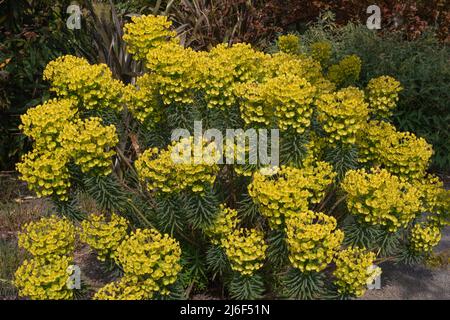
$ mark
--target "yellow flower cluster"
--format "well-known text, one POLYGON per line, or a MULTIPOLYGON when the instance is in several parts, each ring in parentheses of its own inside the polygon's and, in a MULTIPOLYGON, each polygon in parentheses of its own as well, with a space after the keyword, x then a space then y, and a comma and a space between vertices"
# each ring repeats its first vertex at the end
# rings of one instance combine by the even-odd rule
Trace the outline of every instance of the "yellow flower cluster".
POLYGON ((375 278, 381 274, 381 268, 371 268, 375 259, 375 255, 372 251, 366 253, 364 249, 356 248, 349 248, 338 253, 335 259, 336 269, 333 274, 336 278, 335 283, 338 288, 338 292, 358 297, 362 296, 365 292, 368 284, 371 284, 375 278))
POLYGON ((194 150, 209 150, 211 146, 215 147, 215 143, 211 143, 207 146, 205 141, 195 143, 192 137, 190 139, 186 138, 181 139, 179 142, 175 142, 166 149, 160 151, 155 148, 146 150, 135 162, 136 169, 142 181, 147 182, 147 186, 149 190, 158 190, 165 193, 174 192, 179 192, 183 190, 188 189, 194 192, 203 192, 206 187, 214 183, 218 169, 215 159, 208 158, 207 152, 203 152, 203 159, 198 159, 194 154, 194 150))
POLYGON ((173 103, 178 103, 189 104, 193 102, 195 89, 197 88, 197 83, 200 77, 197 66, 196 67, 198 54, 189 48, 185 48, 178 44, 166 42, 153 49, 148 52, 146 65, 148 69, 155 73, 153 75, 158 86, 158 91, 162 99, 164 104, 169 105, 173 103))
POLYGON ((78 165, 83 173, 102 175, 108 175, 111 171, 111 157, 116 153, 111 148, 118 143, 118 139, 114 125, 103 126, 101 118, 93 117, 83 120, 78 120, 73 123, 66 126, 60 135, 61 143, 65 151, 73 160, 76 165, 78 165))
POLYGON ((167 287, 175 282, 178 274, 181 270, 180 260, 181 256, 181 249, 179 243, 175 240, 171 238, 167 234, 163 235, 154 229, 137 229, 134 233, 126 237, 117 248, 116 259, 122 267, 125 274, 123 278, 116 282, 107 285, 98 292, 95 299, 150 299, 154 293, 159 293, 164 295, 169 293, 167 287))
POLYGON ((289 259, 293 266, 303 272, 319 272, 326 268, 331 261, 342 242, 345 234, 340 230, 336 230, 337 223, 335 218, 322 213, 308 211, 303 212, 299 215, 286 220, 286 226, 287 242, 289 250, 289 259))
POLYGON ((311 44, 310 49, 312 58, 317 61, 323 66, 327 66, 329 62, 332 54, 332 50, 331 43, 330 43, 326 41, 319 41, 311 44))
POLYGON ((60 149, 54 150, 56 151, 40 153, 36 150, 31 151, 22 158, 22 162, 16 164, 16 168, 21 175, 20 179, 26 182, 30 190, 35 191, 38 197, 44 196, 55 196, 64 201, 68 199, 68 190, 71 185, 70 180, 69 182, 70 174, 67 166, 68 160, 67 155, 60 149))
POLYGON ((67 285, 68 275, 69 277, 68 268, 71 264, 75 238, 75 229, 71 222, 64 218, 59 218, 55 216, 51 216, 47 218, 42 218, 38 221, 27 223, 22 229, 18 236, 18 243, 19 247, 24 248, 34 256, 32 260, 25 260, 20 267, 16 270, 14 284, 19 290, 19 295, 27 298, 40 300, 47 299, 71 299, 73 296, 73 292, 67 285))
POLYGON ((201 73, 201 80, 198 85, 203 90, 204 98, 209 108, 219 108, 223 109, 233 106, 236 102, 236 98, 233 89, 233 87, 236 82, 234 71, 235 67, 230 55, 225 54, 228 50, 224 50, 213 56, 210 52, 198 65, 199 72, 201 73))
POLYGON ((245 84, 235 89, 243 100, 241 107, 241 115, 243 119, 247 124, 254 123, 262 123, 269 126, 274 118, 277 126, 283 131, 292 129, 301 135, 310 125, 313 111, 312 106, 313 101, 316 90, 309 82, 302 78, 285 75, 272 78, 261 84, 245 84))
POLYGON ((342 189, 347 193, 347 205, 350 212, 360 217, 365 222, 374 225, 381 225, 386 227, 389 231, 394 232, 400 227, 405 227, 415 216, 421 209, 421 193, 418 188, 383 169, 375 169, 369 173, 364 169, 348 171, 341 185, 342 189))
POLYGON ((249 194, 260 207, 261 214, 269 220, 270 227, 275 228, 283 223, 284 219, 297 215, 300 212, 304 212, 308 210, 309 202, 314 203, 318 203, 323 198, 326 187, 333 182, 336 175, 333 171, 332 166, 326 162, 316 161, 313 166, 309 163, 302 169, 292 167, 282 166, 275 177, 267 176, 259 172, 255 172, 251 183, 248 188, 249 194))
POLYGON ((423 176, 428 165, 433 152, 432 146, 427 143, 425 139, 416 137, 414 134, 407 132, 397 132, 393 126, 384 122, 370 121, 361 132, 359 144, 362 162, 371 161, 381 164, 386 167, 389 171, 398 175, 410 178, 418 178, 423 176))
POLYGON ((370 112, 378 116, 387 117, 393 113, 391 111, 395 108, 399 99, 399 93, 402 89, 400 82, 393 78, 389 76, 381 76, 376 78, 371 79, 368 84, 366 89, 368 94, 368 99, 370 108, 370 112))
POLYGON ((369 162, 373 162, 377 163, 382 153, 379 149, 383 140, 392 135, 395 135, 396 131, 395 127, 387 122, 381 121, 370 121, 365 123, 363 127, 360 131, 358 136, 357 143, 359 150, 359 162, 364 163, 369 162))
POLYGON ((58 257, 51 262, 45 261, 38 259, 25 260, 20 267, 16 270, 14 284, 19 290, 19 295, 23 297, 27 297, 33 300, 52 300, 73 299, 73 291, 67 287, 68 274, 67 270, 71 263, 71 259, 67 257, 63 256, 62 257, 58 257))
MULTIPOLYGON (((324 80, 320 63, 305 55, 292 55, 281 52, 267 56, 261 61, 261 71, 264 75, 265 78, 270 78, 285 75, 290 75, 305 79, 312 84, 315 85, 319 82, 323 82, 324 80)), ((327 81, 330 88, 334 86, 327 81)))
POLYGON ((139 280, 138 277, 125 275, 120 279, 114 282, 112 282, 99 289, 95 294, 93 298, 95 300, 148 300, 153 298, 156 291, 158 291, 158 286, 156 286, 153 280, 149 279, 139 280))
POLYGON ((434 212, 439 205, 440 195, 443 191, 445 191, 443 182, 437 176, 431 175, 427 175, 420 179, 416 179, 411 182, 414 186, 421 190, 422 196, 422 211, 427 212, 434 212))
POLYGON ((290 54, 299 54, 300 52, 300 38, 296 35, 292 34, 288 34, 286 35, 282 35, 278 37, 277 42, 278 49, 282 52, 284 52, 290 54))
POLYGON ((22 123, 19 127, 25 135, 33 139, 36 148, 42 151, 47 150, 52 151, 61 146, 60 145, 58 139, 59 135, 67 123, 72 121, 76 118, 77 110, 74 106, 74 102, 67 99, 56 100, 55 98, 47 101, 43 104, 28 110, 27 113, 21 116, 21 121, 22 123))
POLYGON ((428 223, 417 223, 412 227, 410 235, 410 244, 413 250, 417 252, 424 252, 426 253, 432 251, 433 247, 437 245, 441 238, 441 233, 440 229, 436 226, 432 224, 428 223))
POLYGON ((426 175, 425 177, 411 181, 422 193, 422 207, 421 212, 428 212, 427 219, 430 224, 439 227, 444 227, 450 224, 448 220, 448 214, 450 211, 450 190, 446 190, 442 181, 437 176, 431 175, 426 175))
POLYGON ((86 173, 93 173, 107 175, 110 171, 110 158, 114 153, 111 149, 118 141, 114 125, 102 126, 100 118, 91 118, 80 120, 72 101, 67 99, 51 100, 39 106, 28 110, 26 114, 22 116, 22 123, 21 128, 27 136, 35 140, 34 150, 24 156, 21 162, 16 165, 17 170, 21 173, 21 179, 27 182, 30 189, 36 192, 38 196, 54 196, 64 201, 68 199, 67 193, 70 186, 70 174, 68 168, 68 163, 73 160, 86 173))
POLYGON ((82 171, 86 173, 92 173, 106 175, 110 173, 110 159, 114 152, 113 150, 106 150, 117 143, 118 139, 115 132, 115 127, 112 125, 106 127, 101 125, 99 118, 90 118, 84 121, 78 120, 74 123, 68 123, 60 133, 58 138, 61 142, 62 147, 54 150, 50 152, 45 150, 42 154, 38 148, 32 151, 23 157, 22 162, 16 165, 17 169, 21 174, 21 179, 27 182, 30 189, 36 192, 38 196, 56 196, 62 200, 67 200, 68 189, 71 185, 69 180, 70 174, 67 165, 70 160, 74 160, 75 164, 79 165, 82 171))
POLYGON ((222 239, 233 232, 236 228, 239 222, 237 210, 226 207, 223 203, 220 206, 219 212, 213 224, 204 230, 206 235, 208 235, 211 239, 211 243, 216 245, 220 245, 222 239))
POLYGON ((156 78, 151 74, 145 74, 145 75, 138 77, 135 85, 129 85, 125 87, 123 98, 128 108, 136 119, 150 128, 154 127, 156 123, 160 121, 162 116, 162 111, 159 106, 157 94, 158 86, 156 82, 156 78))
POLYGON ((237 43, 230 46, 225 45, 227 44, 220 44, 211 49, 209 56, 210 59, 217 59, 230 64, 233 66, 233 77, 235 81, 241 83, 254 81, 261 77, 263 72, 261 69, 260 64, 267 58, 265 54, 252 48, 251 45, 244 43, 237 43))
POLYGON ((62 219, 55 216, 51 216, 47 218, 42 218, 38 221, 26 223, 18 235, 18 246, 25 249, 29 252, 37 259, 49 261, 55 260, 59 256, 68 255, 74 250, 75 230, 72 224, 65 218, 62 219))
POLYGON ((368 117, 368 106, 364 99, 364 92, 354 87, 348 87, 333 93, 323 94, 316 102, 318 113, 318 120, 322 123, 324 131, 328 134, 328 142, 333 143, 340 142, 353 145, 356 141, 357 134, 366 122, 368 117))
POLYGON ((175 43, 176 41, 176 32, 169 29, 171 28, 172 22, 168 20, 166 16, 160 16, 144 15, 142 16, 134 16, 131 18, 132 22, 125 24, 123 39, 128 45, 127 51, 138 59, 142 60, 147 58, 148 52, 153 49, 168 41, 175 43))
POLYGON ((80 239, 96 251, 99 260, 104 262, 107 258, 116 259, 116 251, 119 245, 126 236, 127 235, 128 223, 126 219, 114 213, 109 217, 103 214, 91 214, 86 219, 81 222, 81 226, 80 239))
POLYGON ((433 151, 432 146, 427 143, 425 139, 416 137, 415 135, 409 132, 399 132, 394 135, 391 135, 388 140, 382 140, 380 143, 380 148, 379 152, 383 152, 380 156, 383 165, 392 172, 398 175, 413 178, 417 178, 423 175, 429 164, 433 151))
POLYGON ((345 57, 337 64, 331 66, 328 71, 328 78, 333 82, 339 86, 344 86, 352 84, 359 79, 362 64, 361 60, 358 56, 354 55, 350 55, 345 57))
POLYGON ((104 64, 90 65, 87 60, 68 55, 57 58, 49 63, 44 70, 44 79, 49 81, 51 85, 51 90, 55 92, 59 97, 66 98, 72 98, 79 102, 80 107, 86 109, 96 109, 101 108, 119 111, 122 109, 122 95, 124 86, 120 81, 113 78, 111 70, 104 64))
POLYGON ((266 255, 267 246, 264 241, 264 236, 263 232, 253 229, 237 229, 222 240, 222 246, 224 249, 230 263, 232 270, 249 277, 263 266, 266 255))

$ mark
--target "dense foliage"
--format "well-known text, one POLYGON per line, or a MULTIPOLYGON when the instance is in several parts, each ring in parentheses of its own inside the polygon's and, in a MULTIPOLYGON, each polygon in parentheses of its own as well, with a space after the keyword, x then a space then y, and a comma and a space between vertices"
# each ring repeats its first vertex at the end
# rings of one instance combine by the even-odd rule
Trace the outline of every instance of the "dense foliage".
MULTIPOLYGON (((255 50, 248 44, 219 45, 208 51, 196 51, 182 46, 164 16, 134 17, 124 30, 131 53, 146 66, 146 72, 128 85, 116 80, 105 65, 92 65, 82 58, 63 56, 49 63, 44 72, 55 98, 29 110, 22 118, 22 131, 34 141, 33 149, 17 166, 22 178, 38 195, 51 197, 61 214, 76 221, 81 220, 80 238, 98 254, 99 260, 108 260, 121 271, 122 277, 96 292, 95 299, 155 299, 180 296, 187 287, 207 288, 215 276, 227 289, 228 296, 239 299, 261 298, 270 290, 271 295, 293 298, 353 297, 362 295, 380 271, 374 264, 387 258, 410 263, 427 256, 440 237, 440 230, 448 223, 449 195, 439 179, 426 173, 432 153, 432 146, 412 133, 399 131, 390 123, 389 116, 395 108, 402 85, 392 77, 382 76, 372 79, 365 88, 357 86, 363 62, 355 55, 349 55, 336 62, 329 61, 329 46, 323 42, 311 45, 312 55, 300 52, 299 39, 293 35, 278 40, 280 52, 268 54, 255 50), (193 130, 194 120, 203 120, 203 130, 213 128, 224 134, 227 129, 280 129, 280 167, 249 163, 253 150, 244 144, 244 162, 217 162, 227 151, 239 149, 234 140, 225 142, 226 148, 220 149, 213 140, 184 137, 171 142, 171 132, 175 129, 193 130), (92 197, 103 214, 81 212, 77 200, 80 193, 92 197)), ((74 233, 65 218, 59 221, 42 220, 25 227, 19 244, 36 257, 18 269, 15 280, 21 295, 33 298, 72 298, 62 285, 61 270, 68 265, 74 233), (51 259, 40 248, 48 241, 55 249, 51 259), (71 236, 61 239, 60 228, 71 236), (31 281, 40 285, 31 291, 31 281)))

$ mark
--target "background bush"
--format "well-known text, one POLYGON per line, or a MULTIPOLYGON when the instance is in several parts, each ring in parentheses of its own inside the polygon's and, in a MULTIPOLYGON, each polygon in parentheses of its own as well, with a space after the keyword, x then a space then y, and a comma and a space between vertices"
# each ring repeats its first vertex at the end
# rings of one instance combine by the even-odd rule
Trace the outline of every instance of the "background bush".
POLYGON ((336 60, 340 60, 344 56, 350 54, 357 54, 362 60, 362 71, 359 85, 365 86, 370 79, 382 75, 390 75, 399 80, 404 88, 400 95, 400 99, 394 117, 397 126, 404 131, 411 131, 424 138, 434 146, 433 169, 449 172, 450 164, 450 133, 449 129, 450 115, 450 109, 449 105, 450 93, 447 86, 450 82, 450 47, 446 45, 441 45, 433 34, 427 33, 412 41, 403 41, 401 34, 392 33, 381 36, 375 32, 368 30, 365 26, 350 24, 341 28, 330 28, 328 24, 316 24, 303 35, 303 41, 307 44, 319 40, 328 40, 332 45, 336 60))

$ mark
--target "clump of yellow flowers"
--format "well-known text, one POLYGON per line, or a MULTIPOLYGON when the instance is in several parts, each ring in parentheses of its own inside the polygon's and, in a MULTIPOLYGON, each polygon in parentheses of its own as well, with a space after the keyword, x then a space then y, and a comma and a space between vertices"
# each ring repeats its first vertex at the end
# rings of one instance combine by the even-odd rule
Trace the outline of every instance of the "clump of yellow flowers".
POLYGON ((344 233, 340 230, 336 230, 337 224, 336 219, 323 213, 308 211, 299 213, 297 216, 290 217, 286 222, 286 227, 287 241, 289 252, 289 260, 293 266, 303 272, 319 272, 326 268, 331 262, 336 252, 340 246, 344 237, 344 233))
POLYGON ((386 227, 389 231, 394 232, 401 227, 406 227, 415 217, 419 213, 421 206, 421 191, 413 185, 390 173, 385 169, 375 169, 368 173, 365 169, 348 171, 341 185, 342 189, 347 193, 347 204, 349 211, 359 217, 363 222, 375 225, 380 225, 386 227))
POLYGON ((106 126, 102 124, 102 118, 92 117, 84 119, 79 118, 79 111, 74 100, 64 99, 52 99, 43 104, 28 110, 26 114, 21 117, 22 121, 21 128, 26 135, 34 140, 34 149, 23 157, 21 162, 16 165, 17 170, 21 173, 21 179, 27 182, 30 189, 36 192, 38 196, 52 196, 64 201, 68 199, 68 192, 71 185, 70 179, 71 175, 68 166, 72 161, 79 166, 82 172, 94 175, 108 175, 111 171, 111 158, 114 154, 112 147, 118 143, 115 125, 106 126))
POLYGON ((389 76, 381 76, 370 80, 366 88, 370 107, 370 111, 377 116, 383 117, 387 117, 391 115, 392 111, 396 106, 399 99, 399 93, 402 89, 400 82, 393 78, 389 76))
POLYGON ((118 143, 118 138, 116 134, 116 129, 114 125, 110 125, 106 126, 101 123, 101 118, 96 117, 92 117, 84 120, 79 120, 70 125, 66 126, 60 136, 62 147, 70 156, 76 165, 78 165, 83 173, 102 175, 108 175, 111 171, 110 159, 116 152, 109 147, 118 143))
POLYGON ((363 295, 367 289, 367 285, 372 283, 375 278, 381 274, 381 269, 376 267, 372 268, 375 258, 375 254, 372 252, 368 252, 364 249, 358 248, 348 248, 338 252, 337 256, 334 261, 336 265, 336 268, 333 274, 336 278, 335 283, 338 288, 338 291, 342 294, 347 294, 358 297, 363 295))
POLYGON ((77 109, 74 106, 74 101, 67 99, 55 100, 57 99, 50 99, 43 104, 31 109, 25 114, 21 116, 21 120, 22 124, 19 127, 25 135, 33 139, 36 148, 40 150, 45 150, 52 151, 60 147, 59 135, 64 129, 68 122, 73 122, 76 118, 77 109))
POLYGON ((192 49, 183 47, 182 45, 170 43, 164 43, 148 52, 146 65, 148 69, 154 72, 153 76, 158 86, 158 91, 165 105, 175 103, 189 104, 194 102, 194 92, 199 78, 198 71, 195 65, 197 61, 196 54, 192 49))
POLYGON ((68 161, 68 157, 60 148, 52 152, 45 152, 40 154, 37 150, 31 151, 22 158, 22 162, 16 164, 16 168, 21 175, 21 180, 27 182, 30 190, 35 191, 38 196, 55 196, 62 200, 68 200, 68 190, 72 183, 69 181, 70 175, 67 165, 68 161))
POLYGON ((198 53, 197 67, 200 73, 200 78, 198 84, 198 89, 202 90, 203 96, 209 108, 219 108, 224 109, 232 107, 236 104, 236 95, 233 88, 237 85, 255 80, 262 76, 258 65, 262 63, 267 57, 262 53, 253 49, 250 45, 237 43, 228 48, 225 44, 220 44, 216 46, 209 52, 202 55, 198 53))
POLYGON ((267 218, 271 227, 274 228, 283 224, 284 220, 301 212, 307 211, 310 203, 319 203, 323 197, 326 187, 333 182, 336 175, 333 170, 331 165, 322 161, 318 161, 313 164, 307 162, 304 168, 298 168, 282 166, 274 177, 265 175, 258 171, 254 173, 252 181, 248 188, 249 194, 260 207, 261 214, 267 218))
MULTIPOLYGON (((319 62, 316 61, 310 57, 302 54, 300 55, 295 55, 279 52, 272 55, 266 55, 262 61, 261 66, 261 72, 263 75, 263 81, 273 77, 282 76, 298 76, 299 78, 303 78, 312 84, 317 85, 325 79, 322 73, 322 68, 319 62)), ((329 86, 334 88, 334 85, 330 83, 329 86)))
POLYGON ((258 85, 251 83, 245 84, 237 88, 238 95, 242 98, 241 111, 242 117, 247 124, 256 123, 261 123, 265 125, 269 125, 273 124, 273 119, 276 119, 276 125, 283 131, 291 129, 301 134, 310 126, 313 110, 312 106, 316 89, 309 82, 302 78, 295 76, 282 75, 268 80, 264 83, 258 85))
POLYGON ((354 144, 356 141, 357 134, 367 120, 368 116, 368 106, 364 99, 364 92, 354 87, 347 87, 334 93, 324 94, 318 99, 316 103, 318 111, 318 120, 322 123, 324 131, 328 134, 328 142, 333 143, 339 142, 350 144, 354 144))
POLYGON ((358 141, 360 149, 362 162, 371 161, 377 164, 381 164, 394 174, 411 179, 421 178, 429 164, 433 151, 432 146, 427 143, 425 139, 417 137, 413 134, 408 132, 398 132, 392 125, 385 122, 373 121, 369 121, 365 126, 358 141))
POLYGON ((360 75, 362 62, 358 56, 354 55, 345 56, 338 64, 331 65, 328 71, 328 78, 333 82, 339 86, 351 84, 358 80, 360 75))
POLYGON ((290 54, 298 54, 300 51, 300 38, 294 34, 289 34, 285 35, 282 35, 278 37, 277 41, 277 45, 280 51, 283 52, 290 54))
POLYGON ((250 276, 252 275, 263 266, 266 255, 265 254, 267 247, 264 240, 264 236, 263 232, 253 229, 245 229, 241 228, 235 230, 224 238, 221 243, 221 244, 225 251, 231 266, 231 269, 245 276, 250 276))
POLYGON ((126 237, 117 249, 117 253, 116 257, 125 274, 122 278, 115 282, 109 284, 99 290, 93 299, 110 299, 114 300, 131 299, 150 299, 157 293, 164 295, 169 293, 167 287, 175 282, 178 274, 181 270, 180 260, 181 256, 181 249, 178 242, 166 234, 163 235, 154 229, 137 229, 134 233, 126 237))
POLYGON ((66 219, 57 217, 53 215, 47 218, 42 218, 37 221, 28 223, 23 226, 22 230, 18 235, 18 246, 25 249, 38 259, 49 261, 53 260, 59 256, 68 255, 72 253, 74 249, 75 234, 75 230, 71 222, 66 219))
POLYGON ((137 172, 142 180, 147 183, 148 190, 152 190, 156 189, 162 192, 179 192, 183 190, 188 189, 194 192, 203 192, 206 188, 214 183, 218 169, 218 165, 216 165, 214 159, 214 149, 208 156, 208 152, 202 153, 202 150, 209 150, 208 147, 214 147, 215 143, 205 144, 205 141, 194 142, 194 138, 182 138, 179 142, 175 142, 165 150, 159 150, 155 148, 146 150, 138 159, 135 164, 137 172), (204 156, 200 159, 194 155, 197 147, 204 156))
POLYGON ((239 221, 238 214, 237 210, 226 207, 224 204, 220 204, 219 212, 216 217, 213 224, 204 230, 206 235, 208 235, 211 239, 211 243, 216 245, 220 245, 222 239, 233 232, 236 228, 239 221))
POLYGON ((160 46, 168 41, 176 42, 176 32, 169 29, 171 28, 172 22, 168 20, 166 16, 142 16, 132 16, 131 23, 125 24, 123 40, 127 42, 128 47, 127 49, 129 53, 134 55, 138 59, 146 59, 149 51, 160 46))
POLYGON ((97 253, 97 256, 100 261, 104 261, 107 259, 116 259, 116 251, 121 242, 123 241, 127 234, 128 222, 125 218, 113 213, 108 217, 104 214, 91 214, 86 219, 81 222, 80 239, 87 244, 97 253))
POLYGON ((157 84, 155 77, 150 74, 144 74, 143 76, 137 77, 135 85, 127 85, 124 89, 123 100, 127 105, 130 111, 137 120, 150 128, 154 127, 157 122, 161 119, 162 108, 158 105, 157 84))
POLYGON ((26 224, 22 229, 18 236, 18 243, 19 247, 23 248, 33 255, 33 259, 25 260, 19 267, 15 273, 14 285, 19 289, 20 296, 38 300, 49 299, 53 300, 58 299, 69 299, 73 298, 73 291, 67 285, 69 275, 68 268, 72 263, 73 259, 72 255, 74 250, 75 230, 73 224, 64 218, 59 218, 53 215, 47 218, 41 218, 40 220, 26 224))
POLYGON ((441 230, 436 226, 431 223, 416 223, 412 228, 410 232, 410 244, 412 249, 417 252, 422 252, 427 253, 432 251, 433 247, 437 245, 441 238, 441 230))
POLYGON ((67 300, 73 298, 73 290, 69 289, 67 285, 67 281, 69 275, 67 271, 71 263, 71 258, 64 256, 58 257, 51 262, 45 261, 38 259, 25 260, 15 273, 14 285, 19 289, 19 295, 23 297, 27 297, 33 300, 67 300))
POLYGON ((95 300, 148 300, 153 298, 155 294, 155 287, 154 283, 152 279, 147 280, 145 279, 140 281, 137 277, 124 275, 123 277, 116 281, 109 283, 98 290, 95 294, 93 298, 95 300))
POLYGON ((78 102, 80 107, 87 109, 111 109, 117 111, 121 110, 122 93, 124 85, 118 80, 113 78, 111 70, 104 64, 90 65, 87 60, 69 55, 60 57, 50 62, 46 67, 44 71, 44 79, 49 81, 51 85, 51 91, 55 92, 58 97, 63 98, 70 98, 78 102))

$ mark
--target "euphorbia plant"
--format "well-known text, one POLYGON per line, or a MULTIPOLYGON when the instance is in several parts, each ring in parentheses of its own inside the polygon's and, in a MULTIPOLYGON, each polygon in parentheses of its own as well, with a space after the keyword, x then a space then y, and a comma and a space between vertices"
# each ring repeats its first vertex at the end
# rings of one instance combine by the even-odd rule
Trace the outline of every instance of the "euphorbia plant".
MULTIPOLYGON (((401 86, 395 79, 385 76, 373 79, 365 89, 352 86, 361 69, 361 60, 354 55, 333 63, 331 46, 323 41, 302 52, 298 37, 288 36, 279 40, 280 52, 269 54, 258 51, 247 44, 219 45, 206 52, 183 47, 165 16, 141 16, 125 26, 125 39, 130 53, 145 65, 145 72, 127 84, 114 79, 105 65, 90 65, 86 60, 71 56, 63 56, 49 63, 44 73, 56 97, 22 116, 23 132, 35 141, 34 148, 17 167, 23 179, 38 195, 52 197, 61 214, 81 222, 81 238, 97 252, 101 260, 110 259, 124 272, 123 277, 101 289, 95 297, 99 299, 142 299, 159 298, 184 288, 188 296, 192 287, 203 290, 213 285, 225 285, 230 298, 259 298, 270 292, 271 296, 296 298, 351 297, 363 295, 367 286, 381 271, 372 265, 388 259, 410 262, 425 257, 439 240, 441 230, 448 218, 449 194, 438 179, 426 172, 433 148, 425 140, 406 132, 398 132, 388 118, 397 101, 401 86), (250 162, 254 148, 245 144, 245 135, 252 129, 279 129, 279 165, 273 167, 262 161, 250 162), (174 130, 192 131, 195 121, 202 121, 202 130, 214 129, 225 136, 227 129, 243 129, 244 145, 228 139, 225 148, 219 148, 216 139, 186 137, 171 141, 174 130), (106 214, 83 212, 78 203, 79 194, 88 194, 106 214), (245 161, 216 161, 229 151, 242 150, 245 161), (175 161, 174 154, 189 155, 186 161, 175 161), (195 150, 207 150, 198 159, 195 150), (128 223, 132 233, 126 236, 128 223)), ((232 153, 231 160, 244 159, 232 153)))

